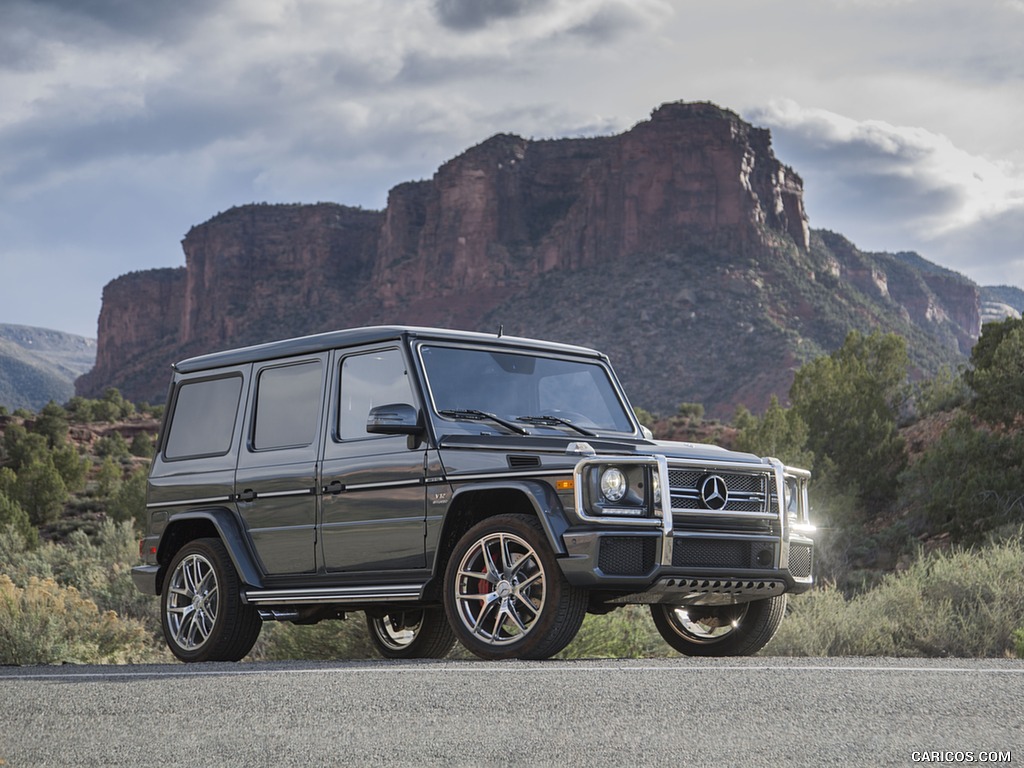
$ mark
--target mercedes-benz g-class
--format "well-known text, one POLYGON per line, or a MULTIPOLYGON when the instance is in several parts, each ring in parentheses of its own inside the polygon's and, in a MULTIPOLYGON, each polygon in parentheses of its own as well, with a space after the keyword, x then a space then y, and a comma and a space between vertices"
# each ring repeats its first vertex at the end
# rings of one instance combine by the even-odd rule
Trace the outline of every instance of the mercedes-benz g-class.
POLYGON ((265 620, 314 623, 362 610, 375 646, 388 658, 443 657, 457 640, 480 658, 548 658, 572 641, 587 612, 604 613, 626 604, 649 604, 654 623, 668 644, 685 655, 751 655, 769 642, 783 618, 787 595, 808 590, 812 583, 813 544, 808 513, 808 472, 765 458, 708 445, 657 441, 638 421, 606 357, 595 350, 519 338, 413 327, 370 327, 327 333, 191 358, 175 365, 148 488, 148 528, 133 577, 139 590, 160 596, 163 633, 172 652, 183 661, 238 660, 250 651, 265 620))

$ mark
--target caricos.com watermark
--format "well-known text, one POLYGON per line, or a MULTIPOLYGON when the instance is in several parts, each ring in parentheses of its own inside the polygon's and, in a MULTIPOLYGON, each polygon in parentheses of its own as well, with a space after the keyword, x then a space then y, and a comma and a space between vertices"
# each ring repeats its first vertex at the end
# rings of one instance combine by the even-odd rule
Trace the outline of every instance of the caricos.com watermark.
POLYGON ((1012 764, 1011 751, 977 750, 921 750, 911 752, 911 760, 915 763, 944 764, 984 763, 991 764, 1012 764))

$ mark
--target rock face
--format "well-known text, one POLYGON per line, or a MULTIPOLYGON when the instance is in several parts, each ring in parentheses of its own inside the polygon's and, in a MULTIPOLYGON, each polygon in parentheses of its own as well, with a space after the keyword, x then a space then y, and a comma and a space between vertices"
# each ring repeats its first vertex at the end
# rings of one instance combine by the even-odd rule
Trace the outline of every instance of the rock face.
POLYGON ((96 368, 77 383, 80 394, 97 394, 112 384, 136 400, 162 400, 170 362, 190 354, 342 327, 380 323, 405 323, 512 332, 601 347, 611 355, 639 407, 664 411, 683 401, 702 401, 711 415, 729 415, 737 402, 760 408, 773 392, 785 397, 793 368, 802 360, 838 346, 850 328, 895 330, 914 337, 926 360, 957 357, 978 335, 977 288, 961 276, 880 254, 864 254, 837 235, 811 232, 803 206, 801 178, 772 154, 769 133, 712 104, 673 103, 657 108, 650 119, 617 136, 539 141, 499 134, 442 165, 431 180, 394 186, 383 213, 331 204, 239 207, 193 228, 183 241, 186 268, 129 274, 110 283, 104 291, 96 368))

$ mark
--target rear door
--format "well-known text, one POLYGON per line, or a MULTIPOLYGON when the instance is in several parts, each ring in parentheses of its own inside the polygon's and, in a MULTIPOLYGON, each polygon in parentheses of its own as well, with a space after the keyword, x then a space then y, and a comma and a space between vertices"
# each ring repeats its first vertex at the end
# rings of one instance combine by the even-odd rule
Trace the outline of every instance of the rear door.
POLYGON ((316 532, 318 465, 329 354, 323 354, 254 365, 252 388, 246 419, 247 431, 239 456, 235 480, 237 506, 264 571, 270 575, 309 573, 316 571, 316 532))
POLYGON ((425 568, 425 501, 424 466, 426 447, 418 440, 404 436, 370 434, 366 430, 367 413, 375 406, 402 403, 418 405, 408 365, 401 347, 392 345, 337 352, 332 367, 331 405, 322 469, 322 502, 321 549, 327 572, 363 573, 425 568))

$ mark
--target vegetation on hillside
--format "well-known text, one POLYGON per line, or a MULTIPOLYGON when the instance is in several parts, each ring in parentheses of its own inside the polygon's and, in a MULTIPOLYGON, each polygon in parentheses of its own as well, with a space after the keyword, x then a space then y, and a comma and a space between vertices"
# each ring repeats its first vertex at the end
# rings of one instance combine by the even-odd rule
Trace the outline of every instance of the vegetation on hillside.
MULTIPOLYGON (((668 418, 641 411, 640 418, 662 438, 714 441, 813 469, 812 508, 818 531, 817 589, 790 601, 789 617, 766 653, 808 655, 1024 656, 1024 414, 1024 320, 987 324, 968 367, 911 384, 905 342, 893 334, 851 332, 839 350, 805 364, 797 374, 785 406, 776 398, 760 416, 739 408, 731 424, 705 421, 701 404, 685 402, 668 418)), ((61 407, 51 402, 37 413, 0 411, 0 663, 123 662, 169 659, 160 636, 157 599, 139 594, 131 583, 147 470, 161 409, 133 405, 111 389, 99 400, 74 398, 61 407)), ((364 658, 373 654, 361 616, 312 626, 267 624, 253 658, 364 658)), ((590 616, 562 657, 653 656, 672 653, 659 638, 646 608, 633 605, 604 616, 590 616)))

